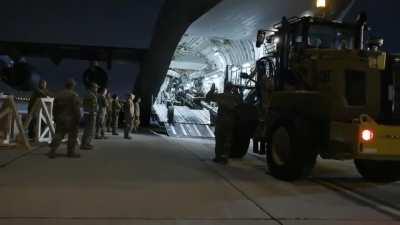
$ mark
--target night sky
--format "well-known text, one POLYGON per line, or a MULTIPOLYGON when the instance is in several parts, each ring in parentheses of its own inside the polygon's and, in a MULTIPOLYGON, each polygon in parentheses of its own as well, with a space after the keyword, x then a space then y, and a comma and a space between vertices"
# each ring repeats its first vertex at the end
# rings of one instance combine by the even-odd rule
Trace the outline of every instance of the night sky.
MULTIPOLYGON (((90 0, 82 1, 60 0, 43 0, 37 1, 23 0, 2 1, 0 17, 1 40, 8 41, 22 41, 93 45, 118 46, 123 47, 148 48, 150 44, 158 14, 164 0, 90 0)), ((392 52, 400 52, 400 32, 397 25, 397 19, 400 7, 400 0, 359 0, 353 9, 347 19, 354 18, 356 13, 360 11, 366 11, 369 16, 369 22, 375 34, 384 37, 386 48, 392 52)), ((36 66, 44 78, 48 79, 52 89, 60 88, 65 77, 74 77, 80 82, 83 71, 88 67, 87 62, 66 60, 58 67, 54 65, 47 59, 29 59, 30 63, 36 66)), ((126 65, 114 65, 113 71, 109 71, 112 91, 121 95, 133 87, 135 79, 139 71, 139 65, 124 64, 126 65)))
MULTIPOLYGON (((88 0, 82 1, 60 0, 42 0, 38 1, 24 0, 14 0, 1 3, 0 23, 1 35, 0 40, 7 41, 27 41, 34 42, 112 46, 139 48, 148 48, 150 44, 152 35, 159 11, 164 0, 88 0)), ((56 89, 62 86, 62 82, 67 77, 76 77, 80 82, 83 71, 88 67, 88 62, 66 60, 58 67, 54 65, 47 59, 28 59, 29 63, 33 64, 41 73, 43 77, 49 80, 50 88, 56 89)), ((115 64, 110 72, 110 85, 114 92, 122 94, 132 88, 139 69, 138 65, 132 65, 128 64, 122 65, 115 64)))
POLYGON ((373 35, 383 37, 385 40, 385 47, 388 51, 396 53, 400 53, 400 33, 399 24, 400 4, 400 0, 358 0, 347 19, 348 20, 353 19, 359 12, 363 11, 367 12, 369 22, 369 26, 373 29, 371 31, 373 35))

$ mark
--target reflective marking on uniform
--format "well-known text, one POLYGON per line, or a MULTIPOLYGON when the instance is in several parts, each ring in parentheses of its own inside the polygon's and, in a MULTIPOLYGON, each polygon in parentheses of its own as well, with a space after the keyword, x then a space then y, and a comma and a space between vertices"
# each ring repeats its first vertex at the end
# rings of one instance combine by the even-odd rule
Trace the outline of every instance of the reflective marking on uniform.
POLYGON ((177 135, 177 133, 173 125, 170 126, 170 127, 174 135, 177 135))
POLYGON ((181 123, 180 126, 184 135, 184 136, 188 136, 188 135, 183 125, 181 123))
POLYGON ((197 125, 193 125, 193 126, 195 130, 199 137, 200 136, 201 138, 202 135, 197 127, 197 125))
POLYGON ((215 137, 214 134, 208 125, 206 127, 211 137, 215 137))

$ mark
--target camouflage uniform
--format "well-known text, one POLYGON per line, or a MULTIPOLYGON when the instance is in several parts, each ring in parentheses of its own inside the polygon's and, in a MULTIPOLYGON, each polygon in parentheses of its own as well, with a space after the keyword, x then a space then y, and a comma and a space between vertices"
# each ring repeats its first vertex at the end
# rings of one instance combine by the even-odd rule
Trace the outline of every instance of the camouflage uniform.
POLYGON ((216 123, 215 133, 216 139, 215 152, 216 160, 224 159, 225 160, 229 158, 231 148, 234 129, 235 119, 235 108, 239 105, 241 100, 239 96, 231 92, 226 92, 221 94, 215 93, 215 90, 211 90, 206 97, 207 100, 217 102, 218 106, 218 111, 216 123))
MULTIPOLYGON (((5 140, 9 134, 9 132, 12 130, 10 129, 12 126, 12 117, 14 117, 10 114, 8 114, 5 116, 0 118, 0 140, 5 140)), ((0 101, 0 113, 2 113, 10 107, 12 107, 12 105, 9 99, 5 99, 2 101, 4 101, 2 105, 0 101)), ((2 95, 1 93, 0 96, 2 95)))
POLYGON ((136 101, 134 104, 134 121, 133 128, 134 132, 138 132, 138 130, 140 126, 140 101, 136 101))
POLYGON ((65 136, 68 135, 68 156, 75 156, 75 152, 76 148, 78 135, 79 131, 79 124, 81 115, 80 113, 81 101, 78 95, 75 91, 71 90, 64 90, 57 95, 55 99, 53 108, 55 124, 56 128, 54 137, 51 144, 51 150, 49 154, 50 157, 54 157, 57 149, 60 145, 65 136))
POLYGON ((106 97, 103 95, 98 95, 98 108, 96 126, 96 139, 104 139, 105 137, 105 122, 107 110, 107 104, 106 97))
POLYGON ((124 137, 127 139, 131 139, 130 133, 131 133, 133 126, 134 118, 135 114, 134 103, 132 99, 130 98, 128 98, 125 104, 124 109, 125 130, 124 137))
POLYGON ((119 115, 120 112, 122 107, 118 99, 117 98, 112 101, 112 132, 114 135, 118 135, 117 130, 118 129, 119 115))
POLYGON ((111 132, 112 130, 113 123, 112 118, 113 120, 112 110, 112 106, 113 98, 109 95, 107 95, 106 98, 106 109, 107 107, 106 116, 106 124, 107 132, 111 132))
POLYGON ((90 90, 85 97, 83 102, 84 116, 84 121, 85 125, 84 132, 82 138, 81 148, 84 149, 92 149, 93 147, 91 144, 93 138, 95 133, 96 120, 98 107, 96 91, 92 90, 90 90))

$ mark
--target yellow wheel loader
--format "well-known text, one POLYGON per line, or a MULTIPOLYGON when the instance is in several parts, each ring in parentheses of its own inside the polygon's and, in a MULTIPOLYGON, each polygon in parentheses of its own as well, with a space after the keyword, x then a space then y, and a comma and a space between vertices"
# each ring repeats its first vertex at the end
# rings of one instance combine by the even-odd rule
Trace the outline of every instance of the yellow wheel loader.
POLYGON ((246 102, 239 111, 235 141, 242 144, 235 144, 234 154, 242 156, 247 152, 249 138, 256 138, 266 145, 267 166, 274 177, 289 181, 309 175, 319 155, 323 159, 354 160, 358 170, 364 178, 374 180, 396 180, 400 178, 400 55, 379 50, 383 40, 369 37, 367 18, 363 13, 354 23, 346 23, 318 17, 285 18, 271 30, 259 31, 257 37, 257 47, 265 46, 266 56, 258 60, 253 75, 242 75, 247 79, 253 80, 256 84, 254 90, 248 94, 246 102))

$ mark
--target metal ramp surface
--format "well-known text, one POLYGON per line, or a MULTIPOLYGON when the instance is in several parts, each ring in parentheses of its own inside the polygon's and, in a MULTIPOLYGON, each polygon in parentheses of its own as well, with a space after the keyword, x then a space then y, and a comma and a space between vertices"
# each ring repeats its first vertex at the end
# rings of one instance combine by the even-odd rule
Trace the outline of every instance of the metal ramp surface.
POLYGON ((164 123, 164 125, 169 136, 174 137, 187 138, 191 137, 192 138, 215 138, 214 133, 210 127, 209 125, 193 124, 188 124, 178 123, 172 124, 168 123, 164 123))
POLYGON ((174 106, 174 123, 168 123, 167 111, 168 111, 166 106, 162 104, 157 104, 153 106, 159 120, 164 126, 169 136, 176 137, 181 137, 204 138, 215 138, 214 133, 210 126, 211 123, 209 110, 195 110, 185 106, 174 106))
MULTIPOLYGON (((185 106, 174 106, 174 123, 193 124, 211 125, 210 116, 210 112, 207 110, 195 110, 185 106)), ((168 111, 166 106, 162 104, 157 104, 153 106, 153 107, 161 123, 167 123, 168 121, 167 111, 168 111)))

